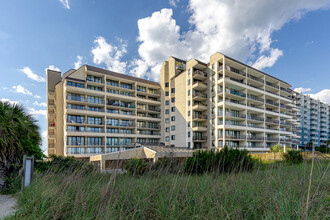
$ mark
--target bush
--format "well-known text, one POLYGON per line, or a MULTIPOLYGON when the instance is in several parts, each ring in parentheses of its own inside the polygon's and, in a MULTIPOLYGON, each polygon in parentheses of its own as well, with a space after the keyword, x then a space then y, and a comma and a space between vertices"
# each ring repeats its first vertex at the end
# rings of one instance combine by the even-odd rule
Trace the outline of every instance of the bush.
POLYGON ((153 170, 158 172, 156 173, 171 173, 175 174, 179 172, 181 169, 181 163, 170 158, 166 157, 162 158, 159 158, 155 164, 153 164, 152 169, 153 170))
POLYGON ((283 152, 284 152, 284 150, 282 146, 280 145, 275 145, 270 148, 270 152, 274 153, 283 152))
POLYGON ((301 151, 289 150, 285 153, 284 152, 284 157, 286 161, 290 163, 297 164, 301 163, 303 161, 303 157, 301 151))
POLYGON ((251 171, 253 168, 254 161, 250 155, 249 155, 247 150, 229 149, 226 147, 218 152, 210 151, 200 151, 194 152, 192 157, 187 159, 185 166, 185 172, 189 173, 200 174, 213 171, 220 172, 234 172, 236 173, 242 171, 251 171))
POLYGON ((147 172, 150 168, 150 163, 149 163, 144 160, 136 158, 131 158, 133 159, 128 160, 126 164, 125 163, 125 168, 128 172, 134 176, 140 176, 147 172))
POLYGON ((316 147, 315 150, 316 151, 318 151, 322 153, 328 153, 329 151, 328 149, 327 151, 327 146, 325 145, 321 145, 320 147, 316 147))
POLYGON ((65 157, 53 155, 51 155, 48 161, 36 161, 34 166, 35 170, 35 172, 39 172, 44 173, 44 172, 59 173, 68 173, 76 171, 91 172, 94 168, 92 165, 85 161, 79 160, 74 159, 74 157, 65 157))

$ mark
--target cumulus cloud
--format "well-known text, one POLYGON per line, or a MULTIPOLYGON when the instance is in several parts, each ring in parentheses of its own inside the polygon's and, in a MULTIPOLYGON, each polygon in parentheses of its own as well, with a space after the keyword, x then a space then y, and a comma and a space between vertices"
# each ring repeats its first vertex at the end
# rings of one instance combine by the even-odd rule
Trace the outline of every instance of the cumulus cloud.
POLYGON ((121 59, 127 52, 126 48, 127 44, 123 42, 123 40, 122 39, 118 39, 119 43, 119 46, 117 46, 107 43, 105 38, 101 36, 98 36, 94 41, 95 46, 92 48, 91 52, 93 55, 93 61, 95 64, 99 64, 104 63, 109 70, 118 72, 123 73, 127 72, 126 71, 126 66, 127 66, 126 62, 122 62, 121 59))
POLYGON ((294 91, 300 93, 304 93, 309 92, 313 89, 309 88, 297 87, 299 88, 295 88, 294 91))
POLYGON ((48 130, 42 132, 42 139, 47 140, 48 132, 46 131, 48 130))
POLYGON ((59 0, 61 4, 62 4, 64 8, 69 9, 70 9, 69 0, 59 0))
POLYGON ((329 104, 330 104, 330 89, 324 89, 319 92, 312 94, 307 94, 309 95, 313 98, 316 99, 321 100, 319 101, 325 102, 329 104))
POLYGON ((174 7, 177 7, 177 4, 181 1, 179 0, 169 0, 169 4, 174 7))
POLYGON ((40 103, 36 101, 33 103, 33 105, 43 107, 47 107, 47 104, 44 102, 40 102, 40 103))
POLYGON ((31 92, 23 87, 24 86, 18 85, 16 86, 12 86, 12 88, 14 91, 14 92, 23 94, 33 96, 32 92, 31 92))
POLYGON ((45 68, 45 73, 47 73, 47 69, 60 72, 60 69, 59 68, 54 66, 55 65, 50 65, 49 67, 45 68))
POLYGON ((81 66, 82 62, 82 56, 79 56, 78 54, 77 59, 77 60, 74 64, 74 68, 77 69, 81 66))
POLYGON ((47 113, 47 111, 45 110, 37 110, 33 108, 29 108, 28 106, 27 110, 28 108, 28 113, 32 115, 39 116, 39 115, 44 116, 46 117, 47 113))
POLYGON ((210 55, 218 51, 242 61, 247 62, 260 69, 273 66, 276 62, 284 53, 281 49, 272 47, 272 33, 280 29, 287 23, 292 20, 297 21, 308 12, 316 10, 329 8, 330 4, 330 0, 317 0, 313 1, 305 0, 267 0, 235 1, 235 4, 231 1, 209 0, 206 5, 204 0, 190 0, 188 6, 191 13, 189 20, 190 28, 187 32, 180 32, 180 27, 174 18, 172 9, 163 9, 154 13, 149 17, 138 19, 138 25, 139 35, 137 39, 140 44, 138 49, 139 57, 134 60, 130 63, 131 69, 130 74, 143 75, 147 67, 147 78, 155 79, 159 79, 160 64, 170 56, 175 56, 184 59, 197 58, 207 63, 210 55))
POLYGON ((40 82, 45 82, 45 78, 37 75, 38 74, 33 73, 31 69, 29 67, 25 67, 21 69, 19 69, 19 70, 24 73, 27 77, 35 81, 40 82))
POLYGON ((0 101, 3 102, 9 102, 11 104, 19 104, 19 101, 15 101, 8 99, 5 98, 1 98, 0 101))

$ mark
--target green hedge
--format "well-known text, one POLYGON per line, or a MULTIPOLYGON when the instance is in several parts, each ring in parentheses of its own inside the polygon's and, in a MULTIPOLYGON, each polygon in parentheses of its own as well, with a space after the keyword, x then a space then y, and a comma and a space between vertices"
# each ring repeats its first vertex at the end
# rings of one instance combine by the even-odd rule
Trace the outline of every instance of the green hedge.
POLYGON ((187 159, 185 166, 185 172, 195 174, 203 174, 203 173, 216 171, 217 172, 235 172, 235 173, 243 171, 250 171, 253 169, 254 159, 249 155, 247 150, 232 149, 228 149, 228 147, 226 147, 218 152, 210 151, 200 151, 194 152, 192 157, 187 159))
POLYGON ((285 160, 289 163, 298 164, 302 162, 303 162, 303 157, 301 151, 289 150, 284 154, 284 156, 285 160))

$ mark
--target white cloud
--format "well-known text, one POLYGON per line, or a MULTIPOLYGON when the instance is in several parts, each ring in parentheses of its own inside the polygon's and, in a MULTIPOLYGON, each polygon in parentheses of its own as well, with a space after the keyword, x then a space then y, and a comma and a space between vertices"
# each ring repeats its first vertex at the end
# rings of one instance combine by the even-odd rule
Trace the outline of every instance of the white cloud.
POLYGON ((45 78, 37 75, 38 74, 33 73, 31 69, 29 67, 25 67, 22 69, 18 69, 22 72, 25 73, 28 77, 29 78, 38 82, 45 82, 45 78))
POLYGON ((12 89, 14 89, 14 92, 23 94, 33 96, 32 92, 31 92, 23 87, 24 86, 18 85, 16 86, 12 86, 12 89))
POLYGON ((169 4, 174 7, 177 7, 177 3, 181 2, 179 1, 181 0, 169 0, 169 4))
POLYGON ((297 87, 299 88, 295 88, 294 91, 300 93, 304 93, 309 92, 313 89, 309 88, 297 87))
POLYGON ((125 73, 126 71, 126 62, 119 61, 121 60, 121 59, 127 52, 126 48, 127 46, 123 41, 122 39, 118 39, 120 45, 119 46, 115 46, 107 43, 104 37, 100 36, 94 40, 94 42, 95 46, 92 48, 91 52, 93 55, 93 61, 95 64, 99 64, 104 63, 107 67, 109 70, 114 71, 121 73, 125 73))
POLYGON ((3 98, 1 98, 0 101, 3 102, 9 102, 11 104, 19 104, 19 101, 13 101, 9 99, 3 98))
POLYGON ((49 67, 45 68, 45 73, 47 73, 47 69, 56 71, 60 72, 60 69, 59 68, 54 66, 55 65, 50 65, 49 67))
POLYGON ((258 58, 253 65, 253 67, 258 69, 262 69, 266 67, 270 67, 274 65, 278 58, 283 55, 283 52, 277 48, 274 49, 272 48, 269 56, 263 55, 258 58))
POLYGON ((34 95, 34 98, 41 99, 42 97, 38 95, 34 95))
POLYGON ((47 107, 47 104, 44 102, 40 102, 40 103, 36 101, 33 103, 33 105, 43 107, 47 107))
POLYGON ((69 0, 59 0, 60 2, 64 7, 64 8, 69 9, 70 9, 69 0))
POLYGON ((42 139, 47 140, 48 132, 46 131, 48 130, 42 132, 42 139))
POLYGON ((45 110, 37 110, 33 108, 29 108, 28 106, 27 110, 28 108, 28 113, 32 115, 37 115, 35 116, 41 115, 46 117, 47 113, 47 111, 45 110))
POLYGON ((327 9, 330 5, 330 0, 316 0, 312 1, 308 0, 267 0, 235 1, 235 4, 231 1, 209 0, 206 5, 204 0, 190 0, 188 7, 191 13, 189 20, 191 27, 187 32, 180 32, 180 26, 176 25, 176 20, 172 17, 173 13, 172 9, 163 9, 154 13, 149 17, 143 18, 138 20, 139 35, 137 39, 140 43, 138 51, 139 57, 130 63, 132 69, 130 74, 143 75, 147 65, 147 78, 156 79, 159 74, 161 63, 171 55, 187 60, 193 57, 201 60, 207 62, 210 55, 218 51, 242 61, 253 63, 258 68, 270 67, 274 65, 278 59, 283 53, 281 49, 272 47, 273 40, 271 34, 280 29, 291 20, 298 21, 306 12, 322 9, 327 9))
POLYGON ((314 94, 307 94, 309 95, 313 98, 316 99, 321 100, 319 101, 325 102, 329 104, 330 104, 330 89, 325 89, 321 90, 321 91, 314 94))
POLYGON ((8 87, 0 87, 4 90, 8 90, 8 87))
POLYGON ((82 62, 82 56, 77 56, 77 60, 74 64, 74 68, 77 69, 81 66, 82 62))

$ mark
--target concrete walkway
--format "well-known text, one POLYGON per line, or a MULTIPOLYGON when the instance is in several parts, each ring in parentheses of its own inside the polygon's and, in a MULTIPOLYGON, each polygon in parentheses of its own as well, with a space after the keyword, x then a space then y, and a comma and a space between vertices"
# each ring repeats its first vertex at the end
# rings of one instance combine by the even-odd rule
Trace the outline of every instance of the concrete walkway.
POLYGON ((0 219, 3 219, 5 216, 13 214, 16 210, 16 199, 12 197, 9 195, 0 195, 0 219))

